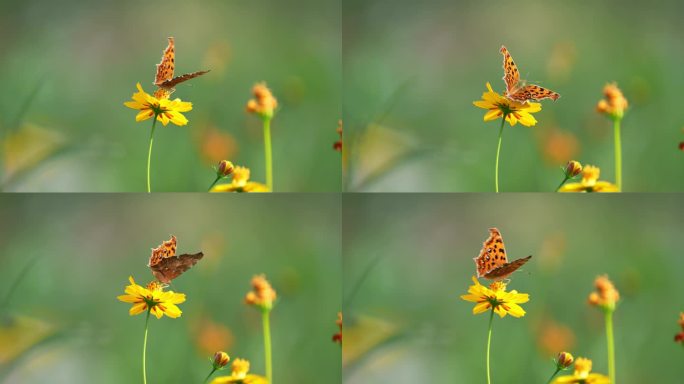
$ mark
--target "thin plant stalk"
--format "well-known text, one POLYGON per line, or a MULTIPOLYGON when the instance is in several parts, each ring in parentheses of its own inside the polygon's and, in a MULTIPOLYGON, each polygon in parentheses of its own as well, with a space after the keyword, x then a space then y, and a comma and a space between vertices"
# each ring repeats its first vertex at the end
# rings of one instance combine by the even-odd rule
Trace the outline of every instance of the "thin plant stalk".
POLYGON ((502 136, 504 125, 506 120, 506 116, 505 114, 502 118, 502 122, 499 133, 498 140, 497 150, 496 154, 495 173, 495 190, 497 194, 499 191, 499 163, 500 153, 502 141, 502 136))
POLYGON ((150 169, 151 167, 151 157, 153 145, 153 139, 157 120, 156 115, 153 120, 149 141, 148 155, 147 162, 147 193, 151 193, 150 169))
POLYGON ((262 309, 262 318, 264 338, 264 349, 266 370, 266 374, 269 384, 273 384, 272 361, 271 341, 270 324, 270 309, 262 309))
POLYGON ((493 308, 490 314, 489 325, 488 333, 487 348, 486 362, 487 380, 487 384, 491 384, 490 367, 490 353, 491 339, 492 333, 493 317, 494 313, 493 308))
POLYGON ((203 383, 207 383, 208 382, 210 378, 217 369, 215 367, 213 368, 212 369, 212 370, 205 379, 203 383))
POLYGON ((615 353, 614 344, 613 323, 612 319, 613 311, 609 309, 605 311, 605 320, 607 343, 609 372, 609 375, 611 384, 615 384, 615 378, 616 374, 615 367, 615 353))
POLYGON ((220 176, 217 176, 216 178, 213 182, 208 189, 208 191, 212 191, 211 190, 222 177, 222 176, 218 175, 220 176))
POLYGON ((142 364, 143 372, 143 384, 147 384, 146 375, 146 350, 147 346, 148 328, 149 320, 151 311, 148 308, 145 325, 144 339, 143 348, 142 364))
POLYGON ((273 192, 273 182, 272 159, 271 132, 270 126, 271 118, 269 117, 264 117, 263 120, 264 142, 265 159, 266 175, 266 181, 269 191, 273 192))
POLYGON ((616 183, 620 191, 622 191, 622 166, 621 143, 621 118, 614 118, 614 127, 615 165, 615 171, 616 183))
POLYGON ((558 192, 563 185, 569 180, 570 180, 570 177, 566 176, 565 175, 564 179, 559 185, 556 189, 556 192, 558 192))
POLYGON ((548 380, 547 383, 547 384, 551 383, 553 379, 561 370, 562 369, 557 367, 555 371, 548 380))

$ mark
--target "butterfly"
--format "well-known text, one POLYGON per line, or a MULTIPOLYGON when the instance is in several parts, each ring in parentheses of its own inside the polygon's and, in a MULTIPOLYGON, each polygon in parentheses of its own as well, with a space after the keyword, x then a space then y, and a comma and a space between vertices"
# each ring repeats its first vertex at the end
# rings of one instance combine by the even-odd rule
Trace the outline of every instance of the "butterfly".
POLYGON ((176 256, 176 248, 177 246, 176 237, 172 235, 168 241, 163 241, 159 247, 153 248, 148 265, 156 279, 160 282, 168 285, 172 280, 176 278, 196 264, 203 256, 202 252, 194 254, 184 254, 176 256))
POLYGON ((547 98, 554 100, 554 101, 560 97, 558 93, 542 87, 533 84, 527 85, 524 80, 520 82, 520 74, 516 65, 506 47, 502 45, 500 51, 503 55, 503 63, 504 75, 503 79, 506 85, 506 97, 511 100, 524 103, 530 100, 538 101, 547 98))
POLYGON ((501 234, 497 228, 489 228, 490 235, 484 243, 478 257, 472 259, 476 262, 477 278, 483 277, 492 280, 503 280, 518 269, 528 261, 532 256, 527 257, 515 260, 509 263, 507 258, 505 249, 501 234))
POLYGON ((174 77, 175 63, 175 45, 173 37, 168 37, 168 47, 164 50, 161 61, 157 66, 154 84, 159 88, 155 94, 156 97, 158 93, 166 96, 166 97, 175 91, 174 87, 179 84, 205 74, 209 72, 209 70, 199 71, 174 77))

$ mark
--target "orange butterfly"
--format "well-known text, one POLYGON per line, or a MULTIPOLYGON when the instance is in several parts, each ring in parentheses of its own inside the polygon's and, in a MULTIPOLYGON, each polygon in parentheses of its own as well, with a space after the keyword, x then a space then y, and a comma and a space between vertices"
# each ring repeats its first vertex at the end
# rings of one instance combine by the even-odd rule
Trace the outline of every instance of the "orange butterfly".
POLYGON ((506 47, 502 46, 500 51, 503 55, 503 61, 504 75, 503 79, 506 85, 506 97, 511 100, 524 103, 530 100, 538 101, 547 98, 554 100, 554 101, 560 97, 558 93, 536 85, 527 85, 524 80, 521 83, 519 71, 516 65, 506 47))
POLYGON ((159 95, 168 97, 172 93, 175 91, 174 87, 181 83, 205 74, 209 72, 209 70, 203 71, 199 71, 174 77, 175 63, 175 52, 174 37, 168 37, 168 47, 164 50, 161 62, 157 66, 154 84, 160 88, 155 93, 156 98, 159 95))
POLYGON ((527 262, 533 256, 528 256, 524 258, 518 259, 509 263, 507 257, 501 234, 497 228, 489 228, 490 235, 484 243, 478 257, 472 259, 476 262, 477 278, 483 277, 492 280, 500 280, 504 279, 514 272, 527 262))
POLYGON ((167 284, 196 264, 203 256, 202 252, 194 254, 185 254, 176 256, 176 237, 172 235, 169 241, 165 241, 158 247, 152 249, 152 253, 150 257, 148 265, 156 279, 162 283, 167 284))

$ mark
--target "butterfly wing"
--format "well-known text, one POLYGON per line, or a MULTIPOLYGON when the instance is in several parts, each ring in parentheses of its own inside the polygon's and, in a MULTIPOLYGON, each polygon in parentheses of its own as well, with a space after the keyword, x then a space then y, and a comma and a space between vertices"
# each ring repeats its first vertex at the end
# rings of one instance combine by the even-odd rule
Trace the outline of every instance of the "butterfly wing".
POLYGON ((533 257, 531 255, 524 258, 517 259, 509 263, 505 264, 490 271, 484 275, 485 278, 493 280, 501 280, 507 277, 518 269, 533 257))
POLYGON ((176 237, 172 235, 168 241, 164 241, 159 247, 153 248, 148 264, 151 267, 156 265, 164 259, 169 258, 175 256, 176 252, 177 242, 176 237))
POLYGON ((163 83, 172 79, 174 74, 175 66, 175 51, 174 38, 169 36, 168 41, 168 45, 163 54, 161 61, 157 66, 154 84, 159 86, 163 83))
POLYGON ((209 69, 204 71, 199 71, 187 74, 182 75, 165 81, 160 84, 157 84, 159 87, 168 89, 176 86, 176 85, 208 73, 209 69))
POLYGON ((162 283, 169 284, 173 280, 192 267, 203 257, 203 253, 200 252, 195 254, 185 254, 174 257, 164 258, 157 264, 150 267, 155 278, 162 283))
POLYGON ((486 277, 489 272, 508 263, 504 244, 501 235, 497 228, 490 228, 489 231, 490 232, 489 236, 485 241, 478 257, 474 258, 476 265, 477 277, 486 277))
POLYGON ((545 88, 535 85, 527 85, 516 91, 512 94, 507 95, 510 99, 523 102, 530 100, 538 101, 547 98, 554 100, 556 100, 561 96, 555 92, 545 88))
POLYGON ((503 55, 503 63, 504 75, 503 79, 506 85, 506 94, 510 93, 514 91, 518 85, 520 77, 519 71, 516 65, 506 47, 502 45, 500 51, 503 55))

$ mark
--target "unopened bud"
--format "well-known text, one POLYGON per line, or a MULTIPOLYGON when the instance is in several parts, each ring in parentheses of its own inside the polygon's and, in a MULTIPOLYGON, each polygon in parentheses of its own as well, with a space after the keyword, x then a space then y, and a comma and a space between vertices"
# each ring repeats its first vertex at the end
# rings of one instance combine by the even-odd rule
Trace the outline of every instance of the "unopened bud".
POLYGON ((572 160, 567 163, 565 170, 566 175, 568 178, 572 178, 582 173, 583 166, 582 168, 582 166, 578 161, 572 160))
POLYGON ((228 175, 232 174, 235 168, 232 162, 226 160, 222 160, 219 164, 217 170, 217 175, 223 177, 230 176, 228 175))
POLYGON ((214 354, 213 361, 213 365, 215 369, 219 369, 225 367, 228 363, 230 359, 229 355, 225 352, 221 351, 219 351, 214 354))
POLYGON ((568 352, 563 352, 559 353, 556 361, 557 367, 560 369, 565 369, 572 365, 574 361, 574 357, 568 352))

